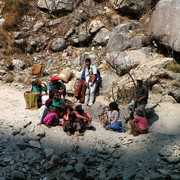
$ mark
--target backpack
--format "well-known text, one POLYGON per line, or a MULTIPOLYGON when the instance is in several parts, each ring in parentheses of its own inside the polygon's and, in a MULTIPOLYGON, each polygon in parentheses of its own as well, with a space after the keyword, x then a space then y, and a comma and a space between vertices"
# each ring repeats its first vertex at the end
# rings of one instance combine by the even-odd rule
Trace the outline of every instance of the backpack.
POLYGON ((97 74, 96 81, 98 82, 98 86, 101 87, 102 87, 102 80, 99 69, 97 69, 97 74))

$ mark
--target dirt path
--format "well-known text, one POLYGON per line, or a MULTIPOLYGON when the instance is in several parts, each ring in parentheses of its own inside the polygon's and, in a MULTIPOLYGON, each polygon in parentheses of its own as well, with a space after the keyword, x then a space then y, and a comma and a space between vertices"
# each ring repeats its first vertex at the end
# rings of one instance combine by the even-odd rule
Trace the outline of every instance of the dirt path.
MULTIPOLYGON (((39 127, 36 126, 38 119, 38 110, 29 110, 25 109, 25 104, 23 94, 25 90, 18 90, 21 86, 14 87, 10 85, 0 83, 0 93, 1 99, 0 110, 1 114, 0 123, 1 132, 0 140, 3 145, 0 149, 0 159, 4 160, 8 154, 7 147, 11 147, 12 143, 9 139, 13 138, 13 143, 15 138, 17 143, 21 142, 25 139, 25 135, 30 132, 34 132, 36 130, 45 132, 45 137, 40 140, 41 149, 52 148, 59 156, 67 152, 67 157, 76 159, 84 164, 84 166, 88 167, 87 173, 89 173, 96 179, 103 179, 109 177, 111 177, 114 172, 118 178, 120 176, 124 179, 130 179, 134 177, 138 179, 143 179, 145 176, 150 177, 154 177, 158 174, 159 177, 165 177, 164 172, 169 173, 173 176, 176 176, 179 166, 180 154, 178 154, 180 147, 180 117, 179 113, 180 108, 180 104, 161 103, 156 109, 157 118, 150 128, 150 133, 145 135, 134 137, 127 132, 125 133, 117 133, 110 131, 105 131, 96 120, 92 123, 96 127, 96 131, 87 131, 83 137, 67 136, 63 131, 61 127, 54 127, 50 129, 43 125, 39 127), (96 158, 97 164, 95 169, 99 168, 94 175, 92 175, 93 167, 89 166, 86 161, 82 159, 86 157, 96 158), (167 161, 167 157, 175 155, 176 163, 167 161), (159 172, 158 168, 163 170, 163 172, 159 172), (164 152, 168 152, 170 155, 168 155, 164 152), (161 151, 163 151, 162 155, 160 156, 161 151), (3 149, 7 151, 3 153, 3 149), (176 155, 174 153, 176 149, 176 155), (68 155, 70 153, 70 157, 68 155)), ((15 160, 16 153, 22 153, 16 147, 14 151, 8 151, 15 160)), ((42 175, 37 175, 37 177, 51 177, 54 172, 53 170, 51 173, 47 172, 42 175)), ((91 113, 96 112, 94 115, 98 113, 95 105, 89 109, 88 109, 91 113)), ((7 168, 13 166, 9 164, 5 169, 0 169, 0 175, 4 177, 6 176, 1 174, 5 172, 7 168)), ((72 176, 67 173, 70 173, 67 171, 65 176, 70 177, 72 176)))

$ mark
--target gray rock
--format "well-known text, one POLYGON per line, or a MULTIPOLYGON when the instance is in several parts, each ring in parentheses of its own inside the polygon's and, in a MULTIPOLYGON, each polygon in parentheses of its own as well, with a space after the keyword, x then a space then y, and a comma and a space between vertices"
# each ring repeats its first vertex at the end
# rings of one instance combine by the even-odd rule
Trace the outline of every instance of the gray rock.
POLYGON ((34 31, 36 32, 40 31, 45 24, 43 23, 45 22, 39 21, 35 23, 33 27, 34 31))
POLYGON ((21 132, 21 128, 20 128, 13 130, 12 135, 14 135, 14 136, 20 133, 21 132))
POLYGON ((68 164, 65 171, 68 173, 71 172, 72 173, 74 169, 73 170, 73 166, 69 165, 68 164))
POLYGON ((28 148, 33 148, 30 144, 26 143, 18 143, 17 146, 18 146, 20 150, 24 150, 28 148))
POLYGON ((134 30, 138 28, 139 28, 139 27, 138 23, 127 23, 123 24, 120 24, 116 26, 113 30, 113 33, 123 33, 121 32, 125 33, 124 32, 128 33, 130 30, 134 30))
POLYGON ((22 180, 26 179, 25 176, 25 174, 23 172, 19 171, 18 172, 17 170, 12 173, 12 178, 15 180, 22 180))
POLYGON ((45 157, 47 160, 51 160, 50 159, 53 155, 55 153, 54 149, 50 148, 45 148, 44 151, 45 157))
POLYGON ((81 25, 75 29, 75 33, 71 36, 69 40, 72 45, 77 46, 82 46, 87 45, 87 44, 91 38, 92 36, 87 29, 86 24, 83 24, 81 25))
POLYGON ((22 127, 25 128, 31 124, 33 122, 29 121, 25 121, 22 123, 22 127))
POLYGON ((35 131, 34 131, 36 135, 42 138, 45 137, 45 131, 42 129, 38 127, 39 128, 35 128, 35 131))
POLYGON ((139 17, 145 12, 148 7, 151 7, 151 2, 152 4, 151 0, 143 1, 145 0, 140 0, 136 1, 132 0, 109 0, 110 2, 110 3, 115 10, 119 10, 121 13, 129 15, 133 17, 139 17))
POLYGON ((148 33, 151 37, 155 39, 160 43, 166 46, 167 47, 168 46, 172 49, 178 52, 180 52, 180 36, 179 31, 180 11, 180 7, 179 0, 172 0, 168 1, 166 0, 163 0, 159 1, 151 17, 149 27, 148 33))
POLYGON ((135 176, 137 169, 136 171, 131 168, 131 169, 126 168, 122 173, 122 178, 123 180, 127 180, 131 179, 135 176))
POLYGON ((149 180, 161 180, 159 179, 164 180, 166 179, 165 176, 159 173, 155 172, 150 172, 148 176, 149 180))
POLYGON ((108 42, 110 35, 110 31, 108 29, 104 28, 102 28, 96 35, 93 40, 93 42, 92 40, 93 45, 106 46, 108 42))
POLYGON ((178 174, 172 174, 169 176, 173 179, 171 180, 179 180, 180 179, 178 174))
POLYGON ((43 0, 38 0, 38 6, 41 8, 46 9, 50 12, 54 13, 65 12, 72 11, 76 6, 79 2, 79 0, 45 0, 47 1, 43 0))
POLYGON ((99 164, 101 162, 100 159, 99 159, 95 157, 89 157, 86 162, 86 165, 89 166, 97 166, 97 164, 99 164))
POLYGON ((163 91, 163 89, 161 85, 159 84, 154 84, 152 87, 152 92, 155 94, 162 93, 163 91))
POLYGON ((41 145, 39 141, 32 140, 31 139, 28 143, 33 147, 40 149, 41 147, 41 145))
POLYGON ((14 39, 22 39, 24 36, 23 32, 19 31, 17 32, 13 32, 14 39))
POLYGON ((4 70, 0 70, 0 76, 2 76, 6 75, 6 71, 4 70))
POLYGON ((140 63, 138 59, 135 59, 129 56, 127 56, 129 55, 125 52, 114 51, 106 55, 106 61, 116 70, 116 74, 118 74, 120 76, 124 75, 128 72, 133 68, 137 67, 140 63))
POLYGON ((67 158, 62 158, 59 162, 60 165, 65 166, 69 163, 69 159, 67 158))
POLYGON ((24 69, 25 64, 26 63, 21 60, 17 59, 13 59, 12 62, 12 63, 15 68, 16 69, 20 70, 24 69))
POLYGON ((143 35, 139 35, 141 36, 137 36, 132 39, 131 40, 131 48, 134 49, 139 49, 145 46, 149 45, 150 42, 147 36, 143 35))
POLYGON ((51 45, 51 50, 55 51, 56 52, 62 51, 67 47, 67 43, 65 39, 63 38, 56 38, 58 39, 54 39, 51 45))
POLYGON ((75 32, 75 31, 74 27, 71 27, 64 37, 65 39, 71 37, 71 34, 72 36, 75 32))
POLYGON ((108 52, 119 51, 117 52, 122 51, 123 51, 130 47, 131 42, 130 41, 129 37, 126 36, 121 34, 112 32, 110 36, 109 40, 106 47, 106 51, 108 52))
POLYGON ((180 157, 178 156, 167 156, 169 157, 167 157, 162 158, 171 164, 174 164, 180 162, 180 157))
POLYGON ((50 160, 52 163, 56 165, 57 164, 58 164, 60 159, 58 155, 57 154, 53 154, 50 160))
POLYGON ((27 45, 27 43, 25 39, 17 39, 15 40, 14 41, 14 45, 18 48, 24 51, 26 49, 27 45))
POLYGON ((178 103, 180 103, 180 88, 177 88, 177 89, 173 91, 169 91, 168 95, 172 96, 176 101, 178 103))
POLYGON ((128 145, 134 142, 134 140, 132 139, 124 139, 122 143, 122 145, 128 145))
POLYGON ((121 158, 122 154, 121 149, 117 148, 112 154, 113 157, 118 159, 121 158))
POLYGON ((84 164, 80 162, 79 162, 74 166, 75 176, 76 177, 80 179, 84 179, 84 178, 86 175, 86 169, 84 164))
MULTIPOLYGON (((30 140, 38 141, 42 138, 38 136, 34 133, 30 133, 28 134, 29 140, 30 140)), ((29 130, 32 131, 32 129, 29 130)))
POLYGON ((8 157, 4 157, 3 162, 8 163, 12 160, 12 157, 6 156, 8 157))
POLYGON ((110 158, 111 155, 107 153, 102 154, 104 153, 102 152, 98 152, 97 154, 97 158, 98 157, 104 160, 110 158))
POLYGON ((89 32, 92 34, 98 32, 102 27, 103 29, 104 25, 100 20, 96 19, 94 21, 93 19, 90 23, 89 28, 89 32))
POLYGON ((102 168, 99 173, 99 176, 100 180, 102 180, 106 179, 106 168, 102 168))
POLYGON ((43 167, 47 170, 49 170, 53 168, 54 167, 54 163, 53 163, 49 161, 47 163, 46 161, 43 165, 43 167))

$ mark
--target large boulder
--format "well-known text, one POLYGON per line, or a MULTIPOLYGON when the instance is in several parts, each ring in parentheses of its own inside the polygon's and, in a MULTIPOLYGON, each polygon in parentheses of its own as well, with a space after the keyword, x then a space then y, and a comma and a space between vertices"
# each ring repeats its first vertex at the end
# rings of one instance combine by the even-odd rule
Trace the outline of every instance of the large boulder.
POLYGON ((172 96, 176 101, 178 103, 180 103, 180 88, 178 88, 175 90, 169 91, 168 95, 172 96))
POLYGON ((111 5, 115 10, 119 10, 121 13, 131 15, 133 17, 138 17, 144 13, 147 8, 151 6, 151 0, 145 0, 147 1, 143 0, 109 0, 109 1, 111 5))
POLYGON ((122 76, 126 74, 131 69, 136 67, 140 64, 139 60, 135 59, 129 57, 126 52, 113 51, 113 52, 107 54, 107 55, 106 59, 109 64, 115 69, 117 74, 120 76, 122 76))
POLYGON ((79 0, 38 0, 38 7, 43 8, 41 9, 45 9, 53 13, 64 12, 73 11, 73 10, 77 5, 79 2, 79 0))
POLYGON ((180 28, 179 24, 180 20, 180 1, 178 0, 163 0, 159 1, 151 17, 149 28, 148 32, 151 37, 157 40, 158 40, 158 42, 168 47, 169 47, 178 52, 180 52, 180 28))
POLYGON ((129 70, 130 70, 136 67, 141 63, 147 62, 150 58, 149 53, 142 49, 140 50, 135 50, 123 52, 115 51, 108 53, 107 52, 106 60, 116 71, 117 74, 121 76, 129 72, 129 70))
POLYGON ((109 39, 110 33, 110 31, 108 29, 104 28, 102 28, 96 35, 93 40, 92 42, 94 46, 95 45, 106 46, 109 39))
POLYGON ((112 32, 110 36, 109 40, 106 47, 107 52, 118 51, 123 51, 130 47, 131 43, 129 37, 128 37, 125 35, 124 35, 117 33, 112 32))

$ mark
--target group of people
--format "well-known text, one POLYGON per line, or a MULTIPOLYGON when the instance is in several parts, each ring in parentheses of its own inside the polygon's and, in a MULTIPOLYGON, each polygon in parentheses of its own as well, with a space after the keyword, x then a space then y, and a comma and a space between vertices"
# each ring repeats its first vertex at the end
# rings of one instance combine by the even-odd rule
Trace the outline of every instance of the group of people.
POLYGON ((75 134, 75 135, 79 136, 84 135, 85 130, 95 130, 95 127, 92 126, 92 119, 89 113, 83 109, 81 104, 80 103, 75 105, 75 109, 66 99, 61 98, 61 95, 59 91, 55 91, 51 98, 47 99, 44 106, 42 106, 40 116, 39 115, 40 120, 40 124, 44 124, 48 126, 62 126, 64 131, 69 135, 75 134))
MULTIPOLYGON (((92 119, 89 113, 83 109, 81 104, 76 104, 75 108, 73 108, 73 104, 69 100, 65 98, 66 92, 65 86, 58 81, 59 80, 57 76, 52 76, 51 79, 49 91, 49 97, 45 102, 45 104, 41 106, 40 111, 39 117, 40 123, 37 125, 44 124, 49 127, 54 126, 62 126, 65 132, 69 135, 75 134, 75 135, 79 136, 83 135, 86 130, 95 130, 95 126, 94 128, 91 123, 92 119), (57 87, 61 87, 60 89, 57 87)), ((35 80, 37 81, 39 86, 37 87, 36 88, 33 82, 32 91, 40 92, 44 89, 46 93, 47 87, 45 86, 40 85, 40 80, 35 80)))
MULTIPOLYGON (((98 70, 95 65, 91 64, 91 58, 85 58, 84 65, 80 80, 74 93, 73 98, 73 102, 69 101, 66 97, 66 87, 60 80, 59 76, 52 76, 48 87, 44 84, 38 79, 33 82, 31 91, 35 92, 39 92, 40 95, 38 101, 41 107, 42 100, 41 97, 43 90, 47 94, 49 93, 49 99, 46 100, 45 105, 42 106, 40 116, 40 122, 49 126, 62 125, 65 132, 69 135, 73 134, 82 135, 86 129, 96 130, 91 124, 92 120, 89 113, 83 109, 80 103, 84 104, 88 106, 92 106, 95 100, 95 95, 96 89, 100 80, 100 75, 98 70), (72 104, 78 102, 78 103, 73 110, 72 104)), ((136 136, 142 133, 147 133, 149 128, 147 120, 145 116, 145 107, 147 103, 148 97, 148 89, 143 83, 143 79, 137 78, 136 88, 135 95, 131 102, 128 105, 128 109, 129 117, 125 118, 126 123, 128 120, 131 127, 131 131, 134 136, 136 136)), ((117 102, 112 102, 107 106, 105 106, 99 118, 106 130, 111 130, 120 132, 124 132, 120 115, 120 111, 117 102), (102 118, 104 121, 102 122, 102 118)))
POLYGON ((130 121, 131 129, 131 133, 135 136, 140 135, 138 134, 143 134, 148 132, 148 129, 149 127, 145 112, 145 108, 148 101, 149 93, 147 86, 143 84, 143 82, 142 78, 137 78, 136 81, 137 81, 136 85, 134 98, 131 101, 128 105, 129 118, 128 116, 126 120, 126 121, 130 121))
MULTIPOLYGON (((149 127, 147 119, 145 113, 145 108, 147 103, 149 92, 147 87, 143 84, 143 80, 139 78, 137 78, 137 80, 135 92, 134 97, 128 105, 128 111, 129 117, 125 117, 125 121, 127 124, 128 120, 131 127, 131 132, 134 136, 138 136, 139 134, 143 134, 148 133, 148 129, 149 127)), ((111 130, 120 132, 124 132, 125 130, 124 128, 123 130, 122 122, 120 118, 120 115, 118 105, 116 102, 112 102, 108 105, 110 106, 105 106, 103 109, 103 111, 99 117, 101 124, 106 130, 111 130)))
POLYGON ((67 99, 66 98, 66 87, 64 83, 60 81, 60 77, 55 75, 51 76, 48 86, 44 83, 37 79, 32 83, 32 87, 31 92, 38 93, 38 100, 37 98, 39 108, 41 107, 39 116, 40 122, 39 124, 44 124, 48 126, 54 126, 59 125, 63 126, 64 131, 69 135, 74 134, 78 135, 82 135, 86 129, 95 130, 95 129, 91 124, 92 119, 89 113, 83 109, 81 103, 83 103, 88 106, 92 106, 95 100, 95 94, 98 83, 100 77, 96 66, 91 64, 91 58, 87 58, 85 59, 81 78, 73 96, 73 102, 67 99), (42 99, 43 95, 48 95, 49 98, 46 100, 44 106, 42 103, 42 99), (79 103, 77 104, 73 110, 73 103, 79 103))

